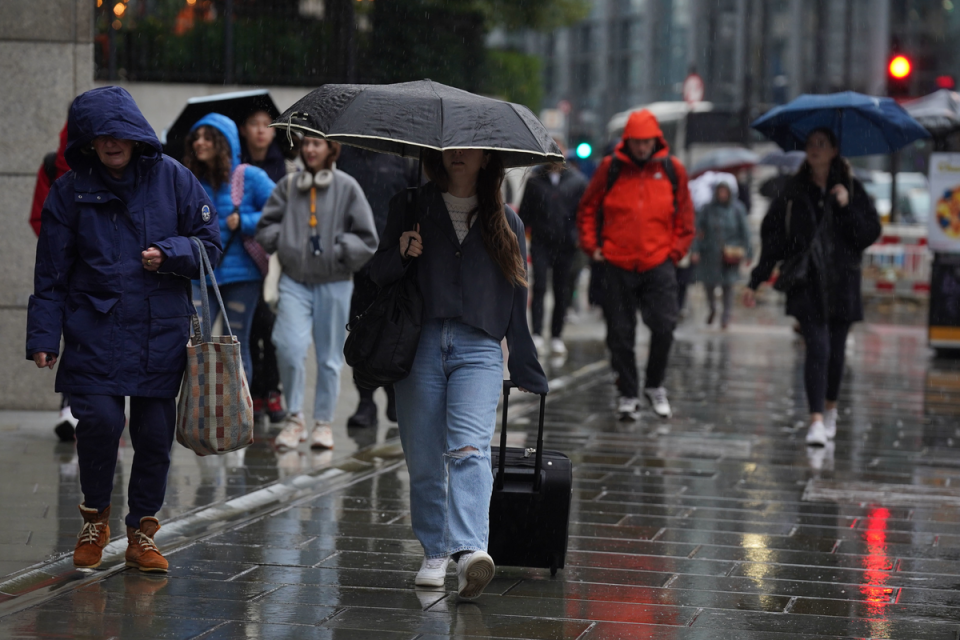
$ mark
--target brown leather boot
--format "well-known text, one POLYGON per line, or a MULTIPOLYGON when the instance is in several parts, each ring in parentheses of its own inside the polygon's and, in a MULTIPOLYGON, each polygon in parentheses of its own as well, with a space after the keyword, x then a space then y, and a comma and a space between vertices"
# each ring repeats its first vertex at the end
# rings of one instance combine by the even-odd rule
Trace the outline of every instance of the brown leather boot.
POLYGON ((125 555, 126 566, 133 567, 145 572, 166 572, 168 568, 168 562, 160 553, 153 540, 156 533, 160 528, 158 520, 153 517, 143 517, 140 521, 140 528, 127 527, 128 546, 125 555))
POLYGON ((85 523, 79 534, 73 557, 75 566, 79 568, 97 568, 101 562, 103 548, 108 544, 110 536, 109 522, 110 508, 109 504, 104 510, 99 512, 95 509, 88 508, 82 504, 78 507, 85 523))

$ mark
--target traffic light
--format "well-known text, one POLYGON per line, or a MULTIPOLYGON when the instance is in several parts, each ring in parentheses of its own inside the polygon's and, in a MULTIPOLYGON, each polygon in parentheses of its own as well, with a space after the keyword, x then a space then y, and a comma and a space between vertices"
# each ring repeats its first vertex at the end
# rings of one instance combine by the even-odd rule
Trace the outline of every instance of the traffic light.
POLYGON ((935 80, 935 84, 938 89, 943 89, 954 90, 956 86, 955 79, 950 75, 939 75, 935 80))
POLYGON ((587 159, 591 157, 593 149, 589 142, 584 141, 577 144, 575 150, 576 156, 580 159, 587 159))
POLYGON ((887 93, 889 97, 900 98, 904 98, 910 96, 910 82, 912 75, 913 66, 911 60, 906 56, 902 54, 897 54, 890 59, 888 64, 887 83, 887 93))

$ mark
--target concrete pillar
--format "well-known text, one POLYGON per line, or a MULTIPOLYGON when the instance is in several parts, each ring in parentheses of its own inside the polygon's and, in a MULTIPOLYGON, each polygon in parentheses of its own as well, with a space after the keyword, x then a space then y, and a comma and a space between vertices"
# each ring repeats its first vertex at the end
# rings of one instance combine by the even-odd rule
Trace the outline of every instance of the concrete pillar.
POLYGON ((790 0, 790 24, 794 26, 789 32, 788 97, 792 99, 805 92, 805 80, 803 55, 804 47, 804 40, 806 35, 803 0, 790 0))
POLYGON ((48 370, 41 371, 25 359, 26 308, 32 285, 36 240, 28 221, 36 175, 45 154, 56 149, 72 98, 93 86, 93 3, 88 0, 4 0, 0 5, 0 84, 5 88, 0 94, 0 189, 4 196, 0 201, 0 253, 3 257, 3 285, 0 290, 0 409, 58 409, 58 398, 53 392, 53 373, 48 370))

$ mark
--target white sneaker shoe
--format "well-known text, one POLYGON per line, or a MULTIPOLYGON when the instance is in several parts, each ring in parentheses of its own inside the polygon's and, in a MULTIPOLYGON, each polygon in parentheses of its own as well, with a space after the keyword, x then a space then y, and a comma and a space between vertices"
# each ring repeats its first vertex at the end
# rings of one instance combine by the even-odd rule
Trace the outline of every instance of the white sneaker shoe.
POLYGON ((306 440, 307 435, 302 415, 291 415, 286 418, 284 427, 276 437, 274 442, 276 447, 282 449, 294 449, 302 442, 306 440))
POLYGON ((447 569, 450 559, 449 557, 437 558, 424 558, 415 579, 415 585, 421 587, 442 587, 444 586, 447 569))
POLYGON ((466 552, 460 556, 457 564, 458 592, 459 597, 465 599, 472 599, 478 597, 493 578, 495 571, 495 566, 491 556, 481 550, 472 552, 466 552))
POLYGON ((551 351, 553 355, 567 355, 567 349, 562 339, 554 337, 551 341, 551 351))
POLYGON ((834 409, 829 409, 825 411, 823 421, 826 437, 831 440, 835 438, 836 434, 837 426, 838 411, 835 407, 834 409))
POLYGON ((316 421, 310 437, 310 445, 311 449, 334 449, 334 442, 331 426, 329 422, 316 421))
POLYGON ((808 446, 818 446, 822 447, 826 445, 828 441, 826 430, 823 421, 817 420, 810 425, 805 439, 808 446))
POLYGON ((533 335, 533 342, 538 354, 543 353, 545 349, 546 344, 544 338, 540 335, 533 335))
POLYGON ((625 422, 630 422, 638 420, 640 414, 639 409, 639 399, 634 397, 620 397, 618 401, 617 412, 619 420, 625 422))
POLYGON ((644 389, 644 394, 648 400, 655 414, 662 418, 670 418, 673 414, 667 397, 667 393, 665 388, 661 386, 656 388, 648 388, 644 389))

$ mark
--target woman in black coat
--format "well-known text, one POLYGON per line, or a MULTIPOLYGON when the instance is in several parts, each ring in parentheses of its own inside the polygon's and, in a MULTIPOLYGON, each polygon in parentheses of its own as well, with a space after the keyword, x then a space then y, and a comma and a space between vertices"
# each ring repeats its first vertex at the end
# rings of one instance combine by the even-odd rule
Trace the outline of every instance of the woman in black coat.
POLYGON ((787 292, 786 313, 798 319, 806 344, 806 356, 804 378, 811 419, 806 441, 808 445, 825 446, 836 434, 837 401, 844 366, 845 342, 852 323, 863 319, 861 292, 861 272, 862 252, 880 237, 882 224, 861 183, 852 176, 849 166, 840 155, 837 137, 829 130, 817 129, 808 136, 806 143, 807 159, 783 191, 771 204, 761 228, 762 255, 752 274, 744 299, 746 306, 754 306, 756 288, 769 278, 777 265, 811 248, 820 226, 819 240, 810 252, 809 271, 806 280, 787 292))

